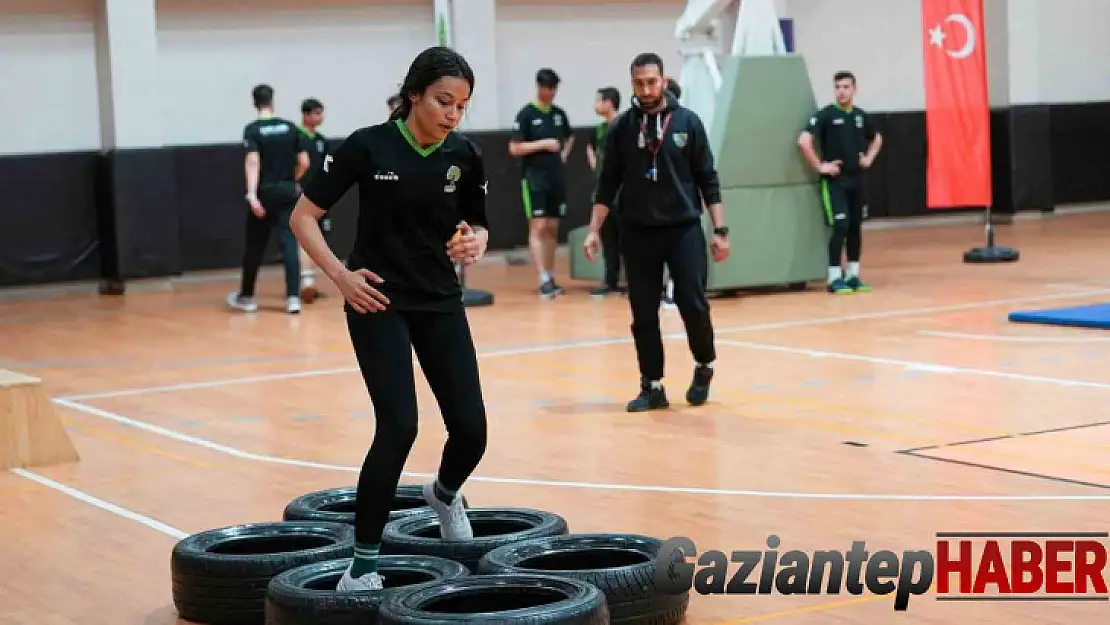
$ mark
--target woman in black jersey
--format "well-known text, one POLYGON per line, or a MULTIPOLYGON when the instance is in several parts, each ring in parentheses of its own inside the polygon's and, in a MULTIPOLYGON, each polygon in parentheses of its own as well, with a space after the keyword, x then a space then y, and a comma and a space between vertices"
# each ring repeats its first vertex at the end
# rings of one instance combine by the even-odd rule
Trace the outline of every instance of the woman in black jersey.
POLYGON ((436 479, 424 486, 424 497, 439 517, 443 540, 467 540, 473 535, 458 492, 485 454, 487 426, 476 355, 454 263, 473 264, 484 255, 488 240, 485 212, 486 181, 481 154, 471 141, 455 132, 473 91, 474 75, 464 58, 448 48, 434 47, 421 52, 412 63, 401 89, 402 101, 387 122, 355 130, 325 161, 321 170, 308 185, 292 216, 292 228, 303 248, 343 293, 350 338, 375 411, 376 430, 358 480, 356 503, 356 545, 354 561, 339 583, 338 590, 365 590, 383 587, 376 567, 379 544, 400 477, 419 428, 412 355, 414 351, 441 411, 448 435, 436 479), (359 188, 359 212, 356 240, 345 267, 331 251, 317 223, 355 183, 359 188))

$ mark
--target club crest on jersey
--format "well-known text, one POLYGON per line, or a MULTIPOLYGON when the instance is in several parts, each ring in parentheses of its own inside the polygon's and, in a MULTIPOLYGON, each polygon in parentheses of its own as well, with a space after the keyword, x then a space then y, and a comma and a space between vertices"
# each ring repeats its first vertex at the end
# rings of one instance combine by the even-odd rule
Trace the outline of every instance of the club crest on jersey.
POLYGON ((444 188, 444 191, 448 193, 453 193, 456 189, 456 184, 461 176, 461 171, 458 166, 452 165, 447 171, 446 176, 447 184, 444 188))
POLYGON ((858 115, 855 116, 855 121, 857 128, 863 128, 864 125, 862 116, 858 115))
POLYGON ((677 132, 671 135, 675 145, 679 148, 683 148, 687 145, 688 139, 688 134, 684 132, 679 133, 677 132))

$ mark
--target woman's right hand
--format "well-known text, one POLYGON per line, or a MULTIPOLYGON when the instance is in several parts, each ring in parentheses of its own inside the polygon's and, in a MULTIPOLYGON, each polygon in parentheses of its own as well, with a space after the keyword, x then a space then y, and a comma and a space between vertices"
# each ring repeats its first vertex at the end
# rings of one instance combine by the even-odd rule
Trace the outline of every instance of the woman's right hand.
POLYGON ((385 310, 389 302, 388 298, 372 286, 370 283, 380 284, 385 281, 369 269, 364 268, 353 271, 346 269, 338 276, 335 282, 346 301, 360 314, 385 310))

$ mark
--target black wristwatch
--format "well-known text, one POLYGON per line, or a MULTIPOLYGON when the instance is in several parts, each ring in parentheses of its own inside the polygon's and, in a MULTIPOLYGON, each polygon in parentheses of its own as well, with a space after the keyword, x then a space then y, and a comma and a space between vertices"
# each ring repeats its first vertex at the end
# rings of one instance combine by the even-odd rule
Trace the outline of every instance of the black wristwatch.
POLYGON ((713 230, 714 235, 725 237, 727 237, 729 233, 729 226, 721 226, 723 227, 718 227, 713 230))

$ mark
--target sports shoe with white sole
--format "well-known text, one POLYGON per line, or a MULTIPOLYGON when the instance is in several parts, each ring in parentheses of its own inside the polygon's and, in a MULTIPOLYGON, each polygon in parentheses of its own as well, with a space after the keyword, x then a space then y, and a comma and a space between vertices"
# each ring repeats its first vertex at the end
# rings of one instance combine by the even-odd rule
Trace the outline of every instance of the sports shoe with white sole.
POLYGON ((246 312, 257 312, 258 306, 256 299, 252 297, 248 298, 240 296, 238 292, 230 292, 227 297, 227 303, 230 308, 246 312))
POLYGON ((453 501, 449 506, 437 498, 434 491, 434 483, 426 483, 423 488, 423 497, 428 504, 437 514, 439 518, 441 538, 448 541, 461 541, 473 539, 473 532, 463 504, 461 493, 456 494, 453 501))
POLYGON ((337 590, 341 592, 353 592, 379 590, 384 589, 384 581, 382 576, 376 572, 370 573, 357 578, 352 577, 350 567, 344 573, 337 585, 337 590))
POLYGON ((292 314, 296 314, 301 312, 301 298, 297 296, 291 296, 287 297, 286 312, 292 314))

